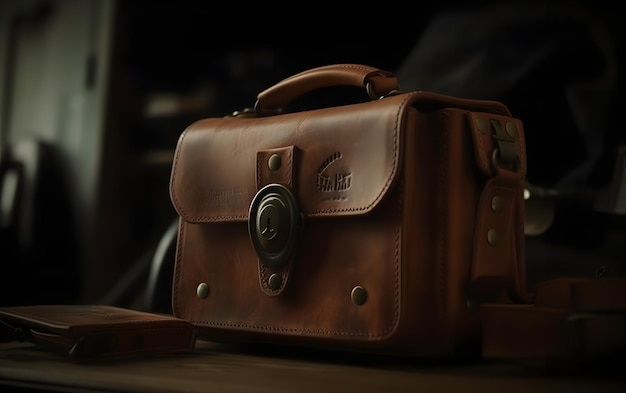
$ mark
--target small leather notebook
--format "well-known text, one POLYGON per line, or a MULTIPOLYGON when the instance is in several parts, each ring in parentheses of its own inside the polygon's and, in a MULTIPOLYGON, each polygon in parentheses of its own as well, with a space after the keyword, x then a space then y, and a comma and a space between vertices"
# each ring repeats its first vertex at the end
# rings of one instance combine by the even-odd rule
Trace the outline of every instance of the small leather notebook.
POLYGON ((195 336, 193 326, 187 321, 165 314, 159 314, 105 305, 30 305, 22 306, 0 307, 0 341, 24 341, 31 342, 43 349, 58 353, 77 361, 89 361, 130 358, 142 356, 167 354, 192 351, 195 344, 195 336))

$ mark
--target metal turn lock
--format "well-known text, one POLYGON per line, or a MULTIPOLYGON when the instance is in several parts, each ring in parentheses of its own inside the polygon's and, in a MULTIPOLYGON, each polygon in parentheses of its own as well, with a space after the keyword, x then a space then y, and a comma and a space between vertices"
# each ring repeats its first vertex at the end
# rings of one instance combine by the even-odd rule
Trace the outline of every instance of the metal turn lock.
POLYGON ((269 184, 258 191, 250 205, 248 220, 248 227, 250 238, 260 261, 271 268, 278 268, 284 265, 294 254, 300 225, 300 214, 295 197, 289 188, 280 184, 269 184))

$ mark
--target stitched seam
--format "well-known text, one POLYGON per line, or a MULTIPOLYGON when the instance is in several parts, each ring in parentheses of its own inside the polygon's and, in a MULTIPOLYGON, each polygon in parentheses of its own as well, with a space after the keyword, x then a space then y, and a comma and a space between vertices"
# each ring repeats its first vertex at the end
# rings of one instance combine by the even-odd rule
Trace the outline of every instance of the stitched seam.
MULTIPOLYGON (((176 256, 174 274, 174 281, 175 283, 172 294, 173 298, 173 304, 174 312, 176 312, 179 307, 179 295, 180 277, 182 269, 183 258, 182 257, 182 250, 184 242, 185 241, 179 241, 176 248, 176 256)), ((179 222, 179 230, 178 237, 182 240, 184 237, 186 224, 183 222, 179 222)))
POLYGON ((288 152, 287 181, 288 185, 294 186, 293 183, 293 149, 290 149, 288 152))
MULTIPOLYGON (((474 115, 475 118, 471 127, 472 133, 477 136, 476 140, 478 147, 479 153, 479 157, 478 157, 481 162, 482 166, 488 170, 489 168, 489 163, 487 157, 483 135, 475 128, 477 127, 476 123, 480 117, 479 115, 475 114, 474 115)), ((489 136, 492 134, 488 131, 485 135, 489 136)))
MULTIPOLYGON (((185 138, 190 127, 189 127, 183 131, 180 137, 179 142, 180 149, 176 149, 173 163, 173 167, 172 178, 177 180, 178 166, 181 153, 184 138, 185 138)), ((171 193, 172 198, 176 207, 179 208, 181 216, 186 215, 178 197, 174 187, 171 193)))
POLYGON ((443 316, 445 315, 447 298, 446 293, 446 279, 447 265, 446 267, 447 253, 448 219, 448 211, 446 202, 449 158, 449 117, 445 112, 441 112, 442 132, 442 141, 440 158, 441 160, 441 167, 438 191, 439 195, 438 202, 439 206, 438 211, 440 218, 439 222, 441 226, 439 244, 439 259, 437 262, 437 267, 439 278, 437 283, 439 294, 438 312, 443 316))
POLYGON ((260 161, 262 161, 263 155, 263 153, 259 152, 257 152, 256 169, 256 183, 257 190, 261 188, 261 168, 260 161))

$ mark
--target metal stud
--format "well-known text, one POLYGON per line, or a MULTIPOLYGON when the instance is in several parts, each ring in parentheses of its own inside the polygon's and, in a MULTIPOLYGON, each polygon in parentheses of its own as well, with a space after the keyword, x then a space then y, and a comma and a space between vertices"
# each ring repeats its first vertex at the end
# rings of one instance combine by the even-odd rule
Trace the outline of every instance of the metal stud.
POLYGON ((207 297, 209 292, 209 288, 208 284, 204 283, 200 283, 197 287, 196 292, 198 297, 202 299, 206 298, 207 297))
POLYGON ((367 293, 365 289, 360 286, 356 286, 352 289, 351 294, 351 298, 352 302, 356 305, 362 305, 366 302, 367 298, 367 293))
POLYGON ((273 154, 269 157, 268 162, 268 166, 270 170, 274 171, 278 170, 281 166, 281 159, 279 155, 277 154, 273 154))
POLYGON ((271 274, 268 280, 268 284, 270 288, 270 289, 275 290, 279 289, 283 282, 282 278, 279 274, 275 273, 271 274))
POLYGON ((487 234, 487 238, 489 245, 494 246, 498 244, 499 240, 499 236, 496 230, 494 229, 489 229, 487 234))
POLYGON ((508 135, 509 136, 513 138, 515 138, 517 135, 517 128, 514 122, 507 122, 505 128, 508 135))
POLYGON ((503 200, 501 196, 500 196, 497 195, 492 198, 491 208, 492 206, 492 211, 497 212, 498 212, 502 210, 503 200))

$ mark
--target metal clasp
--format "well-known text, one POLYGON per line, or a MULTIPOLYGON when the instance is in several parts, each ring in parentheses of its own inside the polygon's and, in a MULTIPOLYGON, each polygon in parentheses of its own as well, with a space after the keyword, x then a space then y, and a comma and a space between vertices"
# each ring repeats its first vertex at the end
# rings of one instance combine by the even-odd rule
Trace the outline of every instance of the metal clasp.
POLYGON ((230 114, 224 117, 258 117, 258 114, 255 108, 252 108, 248 107, 238 111, 234 111, 230 114))
POLYGON ((265 186, 258 191, 250 204, 248 222, 248 228, 250 239, 260 261, 271 268, 277 269, 288 263, 295 253, 302 222, 301 215, 295 197, 290 189, 280 184, 274 183, 265 186))
POLYGON ((514 122, 510 121, 507 122, 503 128, 501 121, 495 119, 490 119, 490 123, 494 132, 492 136, 494 141, 494 149, 492 153, 492 161, 493 169, 502 168, 515 171, 517 170, 519 164, 518 147, 517 139, 518 133, 517 127, 514 122))
POLYGON ((407 92, 399 89, 394 89, 380 96, 376 94, 373 88, 373 83, 371 82, 367 82, 365 86, 368 96, 373 100, 383 99, 383 98, 399 94, 400 94, 407 92))

